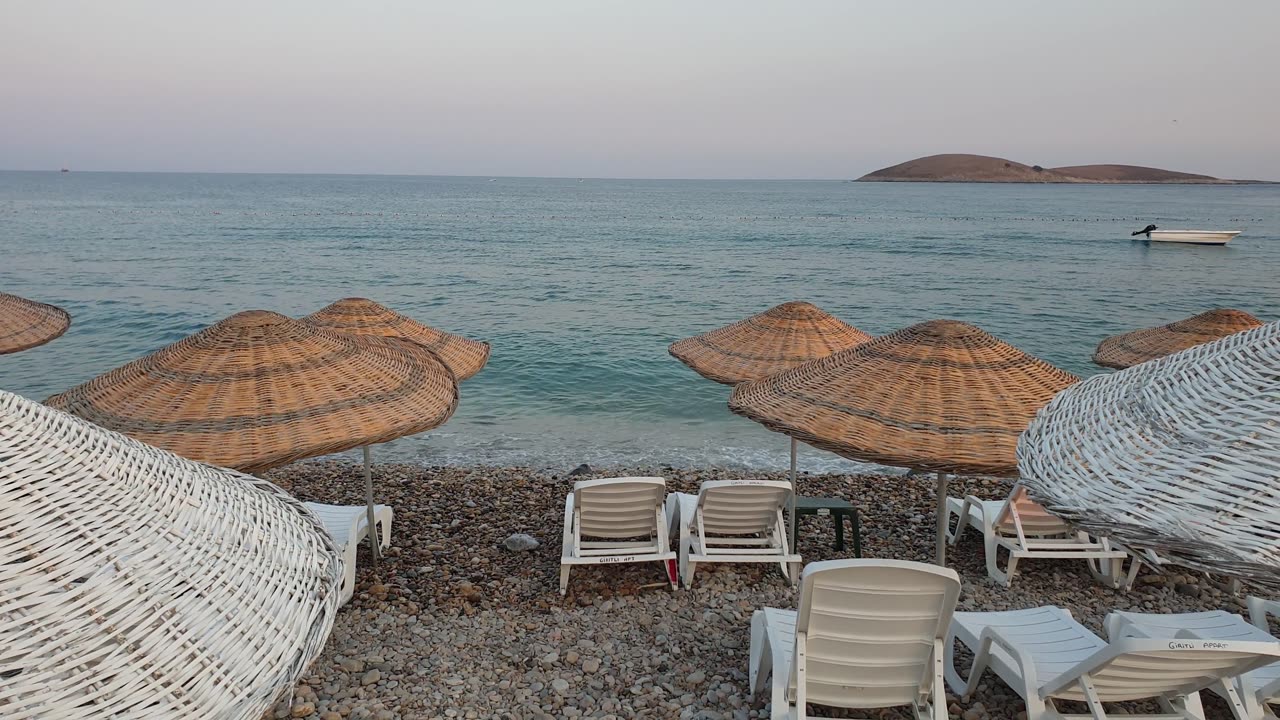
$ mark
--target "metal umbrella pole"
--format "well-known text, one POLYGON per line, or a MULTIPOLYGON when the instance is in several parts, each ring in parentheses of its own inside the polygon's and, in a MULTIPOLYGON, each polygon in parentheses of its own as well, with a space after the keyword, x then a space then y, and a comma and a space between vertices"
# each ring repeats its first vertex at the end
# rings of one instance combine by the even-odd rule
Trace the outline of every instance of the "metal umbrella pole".
POLYGON ((371 472, 371 450, 367 445, 362 448, 364 463, 364 479, 367 509, 368 536, 371 544, 371 552, 374 565, 377 565, 380 555, 380 544, 375 517, 371 472))
POLYGON ((937 472, 937 509, 936 565, 946 567, 946 552, 948 519, 947 512, 947 499, 948 477, 944 472, 937 472))
POLYGON ((792 492, 790 501, 789 536, 789 550, 793 553, 797 552, 796 548, 797 532, 797 440, 792 436, 790 451, 790 480, 792 492))

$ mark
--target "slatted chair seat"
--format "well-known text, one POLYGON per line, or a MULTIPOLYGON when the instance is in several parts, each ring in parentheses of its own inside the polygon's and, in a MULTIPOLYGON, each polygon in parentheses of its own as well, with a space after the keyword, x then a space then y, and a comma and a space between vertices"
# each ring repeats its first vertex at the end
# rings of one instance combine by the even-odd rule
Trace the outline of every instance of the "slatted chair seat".
POLYGON ((1204 720, 1204 711, 1198 693, 1227 679, 1280 660, 1280 642, 1208 641, 1183 633, 1172 639, 1124 638, 1107 643, 1079 623, 1065 609, 1050 606, 1013 611, 955 613, 946 645, 946 678, 953 691, 967 697, 972 694, 988 667, 1025 700, 1028 720, 1106 719, 1105 703, 1155 699, 1164 709, 1163 715, 1123 715, 1128 718, 1204 720), (959 641, 975 654, 968 678, 961 677, 954 664, 955 643, 959 641), (1084 702, 1089 708, 1088 715, 1064 714, 1056 708, 1057 700, 1084 702))
POLYGON ((670 547, 664 508, 665 498, 665 479, 657 477, 624 477, 578 481, 566 498, 562 546, 560 594, 567 594, 570 571, 573 565, 660 562, 674 590, 678 582, 675 567, 677 554, 670 547))
POLYGON ((952 570, 908 561, 867 559, 822 561, 807 565, 802 575, 798 610, 763 608, 752 615, 748 682, 754 697, 770 686, 770 717, 774 720, 806 718, 806 703, 842 708, 863 709, 910 706, 917 720, 946 720, 948 713, 943 684, 943 640, 961 587, 958 575, 952 570))
MULTIPOLYGON (((320 521, 342 553, 343 561, 343 579, 341 589, 341 604, 349 602, 354 594, 357 552, 360 541, 369 537, 367 507, 363 505, 350 506, 315 503, 303 503, 320 521)), ((379 530, 377 535, 380 551, 390 547, 393 512, 390 506, 376 505, 374 509, 375 522, 379 530)))
POLYGON ((784 511, 791 501, 791 485, 784 481, 727 480, 703 482, 697 494, 673 493, 667 496, 666 513, 668 526, 679 535, 678 547, 681 578, 687 588, 692 585, 697 564, 709 562, 779 563, 785 578, 790 580, 798 573, 801 557, 789 549, 784 511))
MULTIPOLYGON (((1266 629, 1265 614, 1262 620, 1262 628, 1248 622, 1239 615, 1220 610, 1190 613, 1153 614, 1118 611, 1108 614, 1105 623, 1108 635, 1113 641, 1125 637, 1174 638, 1184 634, 1207 640, 1270 642, 1280 644, 1266 629)), ((1222 696, 1232 710, 1236 720, 1250 720, 1263 717, 1275 717, 1266 706, 1270 703, 1280 703, 1280 661, 1256 669, 1232 678, 1225 678, 1210 689, 1222 696)), ((1250 598, 1251 609, 1260 606, 1262 600, 1250 598)))
POLYGON ((971 495, 963 499, 952 497, 947 498, 949 544, 955 545, 969 526, 983 534, 987 572, 992 579, 1007 586, 1011 584, 1021 559, 1078 559, 1086 562, 1092 575, 1111 588, 1122 584, 1123 564, 1129 554, 1122 549, 1112 548, 1106 538, 1094 538, 1073 528, 1030 498, 1024 486, 1015 485, 1009 497, 1002 501, 983 500, 971 495), (1008 554, 1007 567, 1003 571, 999 565, 999 551, 1002 547, 1008 554))

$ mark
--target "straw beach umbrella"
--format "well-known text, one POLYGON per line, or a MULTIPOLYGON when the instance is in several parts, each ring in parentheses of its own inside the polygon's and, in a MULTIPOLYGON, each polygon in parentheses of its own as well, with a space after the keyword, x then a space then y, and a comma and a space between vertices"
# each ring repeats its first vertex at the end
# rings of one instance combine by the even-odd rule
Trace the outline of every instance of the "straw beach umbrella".
POLYGON ((490 345, 429 327, 397 313, 378 303, 364 298, 346 298, 333 303, 303 319, 319 326, 334 330, 363 335, 399 338, 412 341, 430 349, 452 370, 457 380, 462 381, 472 377, 484 367, 490 355, 490 345))
POLYGON ((270 482, 188 460, 15 395, 0 393, 0 591, 0 667, 3 671, 4 718, 259 718, 296 683, 324 647, 337 612, 342 574, 341 555, 323 527, 303 505, 270 482))
POLYGON ((1138 330, 1104 339, 1097 348, 1092 359, 1098 365, 1118 369, 1123 369, 1231 335, 1261 325, 1261 321, 1248 313, 1236 309, 1222 308, 1213 310, 1163 326, 1138 330))
POLYGON ((670 354, 706 378, 729 385, 763 378, 811 360, 818 359, 870 340, 871 336, 807 302, 796 301, 782 304, 739 322, 673 343, 669 348, 670 354))
POLYGON ((42 345, 62 335, 69 327, 71 320, 70 315, 64 310, 54 306, 33 301, 14 295, 0 292, 0 354, 14 353, 42 345))
MULTIPOLYGON (((376 302, 365 298, 352 297, 339 300, 304 318, 304 320, 320 327, 367 337, 394 338, 411 341, 427 348, 436 354, 453 373, 458 382, 476 375, 487 363, 490 353, 490 344, 435 329, 399 314, 376 302)), ((366 444, 362 449, 364 478, 367 488, 372 486, 372 461, 370 447, 366 444)))
MULTIPOLYGON (((669 353, 699 374, 714 381, 731 385, 763 378, 812 360, 819 359, 866 342, 872 337, 807 302, 795 301, 782 304, 739 322, 673 343, 669 347, 669 353)), ((796 439, 791 439, 790 473, 793 492, 789 536, 791 547, 795 546, 796 522, 794 507, 796 483, 796 439)))
POLYGON ((812 445, 852 459, 938 473, 938 512, 937 563, 945 562, 946 473, 1010 476, 1016 473, 1015 449, 1017 438, 1038 409, 1077 378, 994 338, 975 326, 951 320, 934 320, 899 330, 856 347, 758 381, 737 385, 730 400, 730 410, 812 445))
MULTIPOLYGON (((334 332, 269 311, 240 312, 198 333, 48 399, 46 404, 191 459, 255 474, 303 458, 338 452, 429 430, 446 422, 458 405, 457 383, 449 369, 429 350, 409 342, 334 332)), ((372 482, 366 484, 366 497, 372 514, 372 482)))
POLYGON ((1280 590, 1280 323, 1271 323, 1112 374, 1094 377, 1063 392, 1045 407, 1022 435, 1018 448, 1019 469, 1032 495, 1053 512, 1090 531, 1101 533, 1139 549, 1154 550, 1171 562, 1204 571, 1236 575, 1280 590))

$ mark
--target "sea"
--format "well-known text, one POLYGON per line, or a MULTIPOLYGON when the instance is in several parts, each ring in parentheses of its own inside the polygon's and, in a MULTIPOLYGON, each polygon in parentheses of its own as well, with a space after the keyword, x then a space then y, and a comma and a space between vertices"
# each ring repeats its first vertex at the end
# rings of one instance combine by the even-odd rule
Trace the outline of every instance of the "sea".
MULTIPOLYGON (((1236 307, 1268 320, 1280 319, 1280 185, 1216 186, 917 184, 826 181, 707 181, 388 176, 0 172, 0 290, 64 307, 74 316, 69 332, 43 347, 0 357, 0 388, 39 400, 165 346, 239 311, 262 308, 300 317, 342 297, 366 296, 427 324, 493 344, 487 369, 462 384, 460 409, 444 427, 375 447, 375 459, 439 465, 506 465, 568 469, 584 462, 599 466, 786 468, 789 440, 727 411, 729 388, 701 378, 666 353, 670 342, 733 322, 788 300, 807 300, 874 335, 937 317, 967 321, 1040 358, 1084 377, 1101 371, 1089 359, 1104 336, 1176 320, 1215 307, 1236 307), (1228 247, 1174 246, 1132 241, 1129 233, 1150 223, 1167 228, 1244 230, 1228 247)), ((802 445, 799 468, 813 472, 855 470, 859 465, 802 445)))

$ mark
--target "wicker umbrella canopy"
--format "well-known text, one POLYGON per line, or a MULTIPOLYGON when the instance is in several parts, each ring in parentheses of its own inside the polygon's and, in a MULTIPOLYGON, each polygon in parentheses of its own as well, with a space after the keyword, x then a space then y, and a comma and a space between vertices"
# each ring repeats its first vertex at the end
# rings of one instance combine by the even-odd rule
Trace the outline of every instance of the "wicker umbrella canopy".
POLYGON ((944 557, 945 473, 1008 475, 1016 473, 1015 449, 1018 436, 1040 407, 1078 378, 1004 343, 973 325, 950 320, 934 320, 899 330, 856 347, 758 381, 737 385, 729 401, 730 410, 815 446, 852 459, 939 473, 939 562, 944 557))
POLYGON ((1245 330, 1259 326, 1263 322, 1250 314, 1236 309, 1219 308, 1163 326, 1138 330, 1106 338, 1099 344, 1092 359, 1096 364, 1106 367, 1121 369, 1162 357, 1245 330))
POLYGON ((342 572, 340 553, 316 518, 292 497, 266 481, 184 459, 23 398, 0 391, 0 599, 0 670, 4 717, 101 719, 131 717, 258 719, 295 683, 323 648, 336 616, 342 572))
MULTIPOLYGON (((675 342, 669 346, 669 353, 699 374, 711 380, 730 385, 766 377, 803 363, 822 358, 868 341, 871 336, 829 314, 809 302, 793 301, 781 304, 739 322, 675 342)), ((791 438, 790 473, 793 505, 796 497, 797 456, 796 439, 791 438)), ((796 516, 794 506, 789 509, 789 544, 794 549, 796 541, 796 516)))
POLYGON ((71 321, 70 315, 64 310, 54 306, 33 301, 14 295, 0 292, 0 354, 14 353, 39 346, 59 337, 68 329, 71 321))
POLYGON ((415 342, 435 352, 460 381, 470 378, 484 367, 490 355, 490 344, 431 328, 399 314, 376 302, 363 298, 344 298, 302 319, 325 328, 362 335, 401 338, 415 342))
POLYGON ((764 378, 795 366, 867 342, 871 336, 843 322, 810 303, 797 301, 784 303, 742 321, 673 343, 669 347, 670 354, 703 376, 714 381, 731 385, 746 381, 764 378))
POLYGON ((247 472, 258 472, 299 459, 378 443, 437 427, 451 416, 458 403, 458 386, 451 372, 431 351, 410 342, 339 333, 268 311, 241 312, 189 337, 46 400, 47 404, 182 456, 247 472))
POLYGON ((1172 562, 1206 571, 1233 574, 1280 589, 1280 324, 1274 322, 1109 375, 1094 377, 1056 396, 1024 431, 1018 446, 1019 469, 1032 495, 1054 512, 1085 528, 1138 548, 1154 550, 1172 562))

